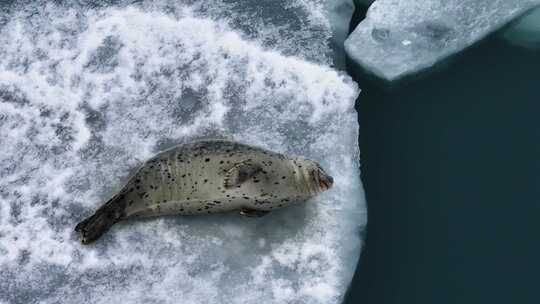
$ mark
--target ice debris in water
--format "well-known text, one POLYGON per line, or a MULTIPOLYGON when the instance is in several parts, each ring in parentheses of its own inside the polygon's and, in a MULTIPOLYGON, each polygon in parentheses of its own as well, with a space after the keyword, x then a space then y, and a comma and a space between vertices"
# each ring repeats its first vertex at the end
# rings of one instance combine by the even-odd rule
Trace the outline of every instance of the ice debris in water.
POLYGON ((534 49, 540 49, 540 7, 525 15, 518 20, 502 33, 505 40, 515 45, 527 48, 534 49))
POLYGON ((364 69, 383 79, 390 81, 427 69, 446 57, 461 51, 530 9, 540 4, 540 0, 454 0, 450 1, 436 0, 377 0, 370 7, 365 18, 357 27, 345 42, 345 48, 349 56, 364 69))
POLYGON ((359 90, 349 77, 330 68, 328 40, 332 34, 319 1, 298 1, 283 7, 262 7, 244 15, 225 2, 212 1, 216 6, 152 1, 131 5, 121 3, 112 7, 35 2, 34 6, 11 6, 0 19, 0 302, 19 303, 338 303, 352 277, 360 250, 359 230, 365 226, 365 205, 359 176, 358 125, 354 102, 359 90), (297 154, 316 159, 335 177, 335 188, 310 202, 279 211, 255 220, 232 214, 191 217, 165 217, 118 224, 94 246, 81 246, 73 231, 74 226, 121 186, 132 169, 159 150, 201 136, 223 132, 241 141, 290 154, 297 154), (260 12, 271 12, 288 20, 274 20, 260 12), (290 19, 295 28, 285 25, 290 19))

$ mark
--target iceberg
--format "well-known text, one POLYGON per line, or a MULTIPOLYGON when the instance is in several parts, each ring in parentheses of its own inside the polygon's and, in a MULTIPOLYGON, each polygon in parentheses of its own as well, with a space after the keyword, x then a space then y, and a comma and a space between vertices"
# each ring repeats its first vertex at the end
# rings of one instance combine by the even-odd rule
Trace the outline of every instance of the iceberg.
POLYGON ((451 1, 433 0, 418 1, 412 0, 377 0, 369 7, 366 17, 356 28, 346 40, 345 47, 348 56, 363 69, 387 81, 392 81, 427 69, 449 56, 457 53, 470 46, 532 8, 540 4, 540 0, 455 0, 451 1))
POLYGON ((349 76, 331 67, 334 61, 331 45, 335 28, 322 1, 276 1, 271 5, 256 1, 126 1, 116 1, 113 5, 90 1, 33 1, 14 1, 0 15, 0 303, 340 303, 353 275, 361 247, 360 233, 366 223, 365 201, 359 173, 358 122, 354 104, 360 90, 349 76), (277 211, 259 219, 247 219, 235 214, 182 217, 163 217, 118 224, 93 246, 80 245, 73 227, 120 187, 135 167, 158 151, 196 138, 210 137, 225 134, 236 140, 289 154, 302 155, 319 161, 335 179, 334 188, 313 200, 277 211))
POLYGON ((532 49, 540 49, 540 7, 532 11, 518 20, 502 33, 502 37, 511 44, 522 47, 532 49))

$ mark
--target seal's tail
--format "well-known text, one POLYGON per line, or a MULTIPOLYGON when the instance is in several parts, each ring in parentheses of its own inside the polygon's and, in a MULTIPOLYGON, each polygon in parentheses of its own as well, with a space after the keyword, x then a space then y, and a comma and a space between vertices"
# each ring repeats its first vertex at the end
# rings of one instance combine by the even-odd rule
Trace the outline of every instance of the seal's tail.
POLYGON ((109 230, 111 226, 118 222, 122 216, 122 212, 118 212, 122 209, 121 197, 114 197, 96 211, 93 215, 79 223, 75 228, 75 231, 81 234, 82 239, 81 240, 83 244, 88 244, 96 240, 109 230))

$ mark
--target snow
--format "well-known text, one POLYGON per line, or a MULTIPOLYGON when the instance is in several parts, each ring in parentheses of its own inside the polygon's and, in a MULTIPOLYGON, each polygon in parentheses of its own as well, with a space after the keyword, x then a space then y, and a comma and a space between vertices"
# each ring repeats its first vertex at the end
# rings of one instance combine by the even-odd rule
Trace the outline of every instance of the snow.
POLYGON ((366 17, 357 27, 345 42, 345 49, 354 62, 361 66, 365 70, 387 81, 392 81, 427 69, 444 59, 465 49, 540 3, 540 0, 453 0, 449 1, 437 0, 377 0, 370 7, 366 17))
POLYGON ((350 77, 334 69, 332 39, 345 27, 328 18, 327 5, 320 1, 276 1, 267 7, 256 1, 138 1, 135 5, 117 0, 114 5, 90 2, 16 2, 0 12, 0 303, 340 303, 353 274, 361 246, 360 232, 366 224, 365 200, 359 176, 358 124, 354 103, 360 91, 350 77), (335 179, 335 188, 312 200, 257 219, 246 219, 236 213, 189 217, 171 216, 118 224, 93 246, 82 246, 73 231, 75 224, 90 213, 120 187, 132 170, 156 152, 179 143, 223 133, 237 140, 285 153, 305 156, 319 161, 335 179))

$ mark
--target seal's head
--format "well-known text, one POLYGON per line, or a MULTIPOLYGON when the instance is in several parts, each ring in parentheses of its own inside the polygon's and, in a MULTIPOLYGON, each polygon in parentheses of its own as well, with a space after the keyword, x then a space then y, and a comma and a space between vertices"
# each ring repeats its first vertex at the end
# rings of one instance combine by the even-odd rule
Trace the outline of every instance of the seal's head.
POLYGON ((299 178, 298 182, 305 185, 307 189, 310 194, 316 194, 327 190, 331 188, 334 181, 332 177, 324 171, 320 165, 316 162, 308 159, 298 158, 295 162, 298 172, 300 173, 298 177, 299 178))

